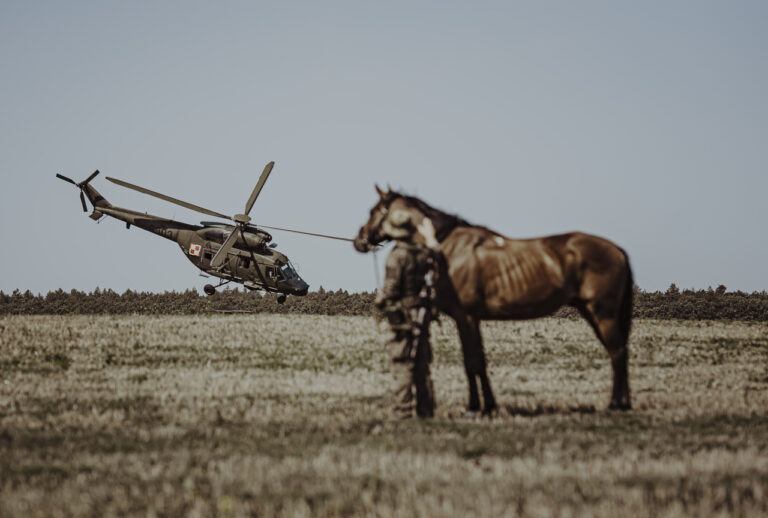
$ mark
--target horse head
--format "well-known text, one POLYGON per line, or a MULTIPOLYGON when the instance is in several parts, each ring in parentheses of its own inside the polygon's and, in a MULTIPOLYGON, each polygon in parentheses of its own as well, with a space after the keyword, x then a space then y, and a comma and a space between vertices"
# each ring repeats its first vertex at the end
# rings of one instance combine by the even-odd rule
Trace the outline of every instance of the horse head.
POLYGON ((391 190, 384 191, 376 185, 379 201, 371 208, 369 219, 360 229, 354 241, 355 248, 360 252, 364 253, 369 251, 382 242, 392 240, 406 240, 433 248, 437 248, 439 244, 435 236, 435 229, 431 220, 413 199, 391 190))

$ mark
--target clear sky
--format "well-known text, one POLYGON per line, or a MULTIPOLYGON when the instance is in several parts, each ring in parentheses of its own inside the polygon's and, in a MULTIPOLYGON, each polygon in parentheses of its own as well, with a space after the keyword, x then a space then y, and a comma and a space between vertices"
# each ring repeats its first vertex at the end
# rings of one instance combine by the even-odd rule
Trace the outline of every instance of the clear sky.
MULTIPOLYGON (((57 172, 81 181, 97 168, 103 172, 92 184, 113 204, 193 223, 209 218, 106 182, 109 175, 225 213, 240 212, 266 161, 277 164, 251 214, 256 223, 353 237, 376 199, 374 182, 411 193, 442 209, 516 238, 583 229, 612 239, 629 252, 638 285, 647 290, 724 285, 747 291, 768 290, 768 2, 677 1, 383 2, 217 2, 3 1, 0 5, 0 231, 1 291, 109 288, 158 291, 200 288, 205 282, 172 242, 108 218, 97 225, 82 212, 76 188, 54 178, 57 172)), ((296 264, 313 289, 374 290, 374 262, 345 243, 274 232, 275 242, 296 264)))

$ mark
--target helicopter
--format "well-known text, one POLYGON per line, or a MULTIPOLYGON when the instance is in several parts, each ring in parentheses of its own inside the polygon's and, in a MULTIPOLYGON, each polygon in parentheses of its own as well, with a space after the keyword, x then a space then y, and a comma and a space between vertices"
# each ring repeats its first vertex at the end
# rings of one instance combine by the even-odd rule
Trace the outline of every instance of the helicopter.
POLYGON ((274 160, 266 165, 241 214, 229 216, 114 178, 106 177, 108 181, 207 215, 232 222, 202 221, 197 226, 112 205, 89 183, 99 174, 98 169, 84 181, 78 182, 60 174, 56 174, 57 178, 75 185, 80 191, 80 198, 84 212, 88 212, 86 197, 92 206, 90 218, 98 222, 104 217, 109 216, 125 222, 127 230, 135 226, 176 242, 186 257, 201 271, 203 276, 213 276, 220 279, 217 285, 207 284, 203 288, 206 295, 213 295, 218 288, 232 282, 242 284, 246 289, 277 293, 277 302, 281 304, 285 302, 287 295, 302 296, 308 294, 309 286, 300 276, 287 256, 277 250, 271 234, 263 229, 283 231, 331 239, 353 242, 353 239, 290 229, 251 224, 250 212, 274 166, 274 160))

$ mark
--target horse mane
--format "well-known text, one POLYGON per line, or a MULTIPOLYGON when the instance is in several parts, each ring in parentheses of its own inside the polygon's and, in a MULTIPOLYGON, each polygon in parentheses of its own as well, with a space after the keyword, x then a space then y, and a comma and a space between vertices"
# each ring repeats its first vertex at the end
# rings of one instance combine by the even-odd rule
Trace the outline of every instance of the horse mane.
POLYGON ((427 204, 427 203, 416 197, 393 192, 392 195, 401 197, 409 204, 414 206, 431 220, 435 229, 436 239, 441 243, 456 227, 467 226, 475 226, 456 215, 447 213, 437 209, 427 204))

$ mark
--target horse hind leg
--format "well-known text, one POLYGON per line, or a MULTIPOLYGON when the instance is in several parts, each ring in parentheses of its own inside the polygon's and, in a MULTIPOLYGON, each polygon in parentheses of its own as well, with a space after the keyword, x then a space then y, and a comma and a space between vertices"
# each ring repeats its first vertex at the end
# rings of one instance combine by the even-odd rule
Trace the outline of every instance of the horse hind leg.
POLYGON ((631 409, 630 393, 628 379, 628 352, 627 341, 628 337, 624 327, 617 317, 600 316, 593 304, 587 304, 586 307, 580 308, 581 313, 591 325, 599 339, 606 349, 610 356, 613 374, 613 384, 611 401, 609 407, 610 409, 627 410, 631 409))
POLYGON ((628 350, 626 346, 610 353, 611 357, 614 378, 611 402, 609 406, 610 409, 627 410, 631 409, 630 391, 628 381, 628 350))

